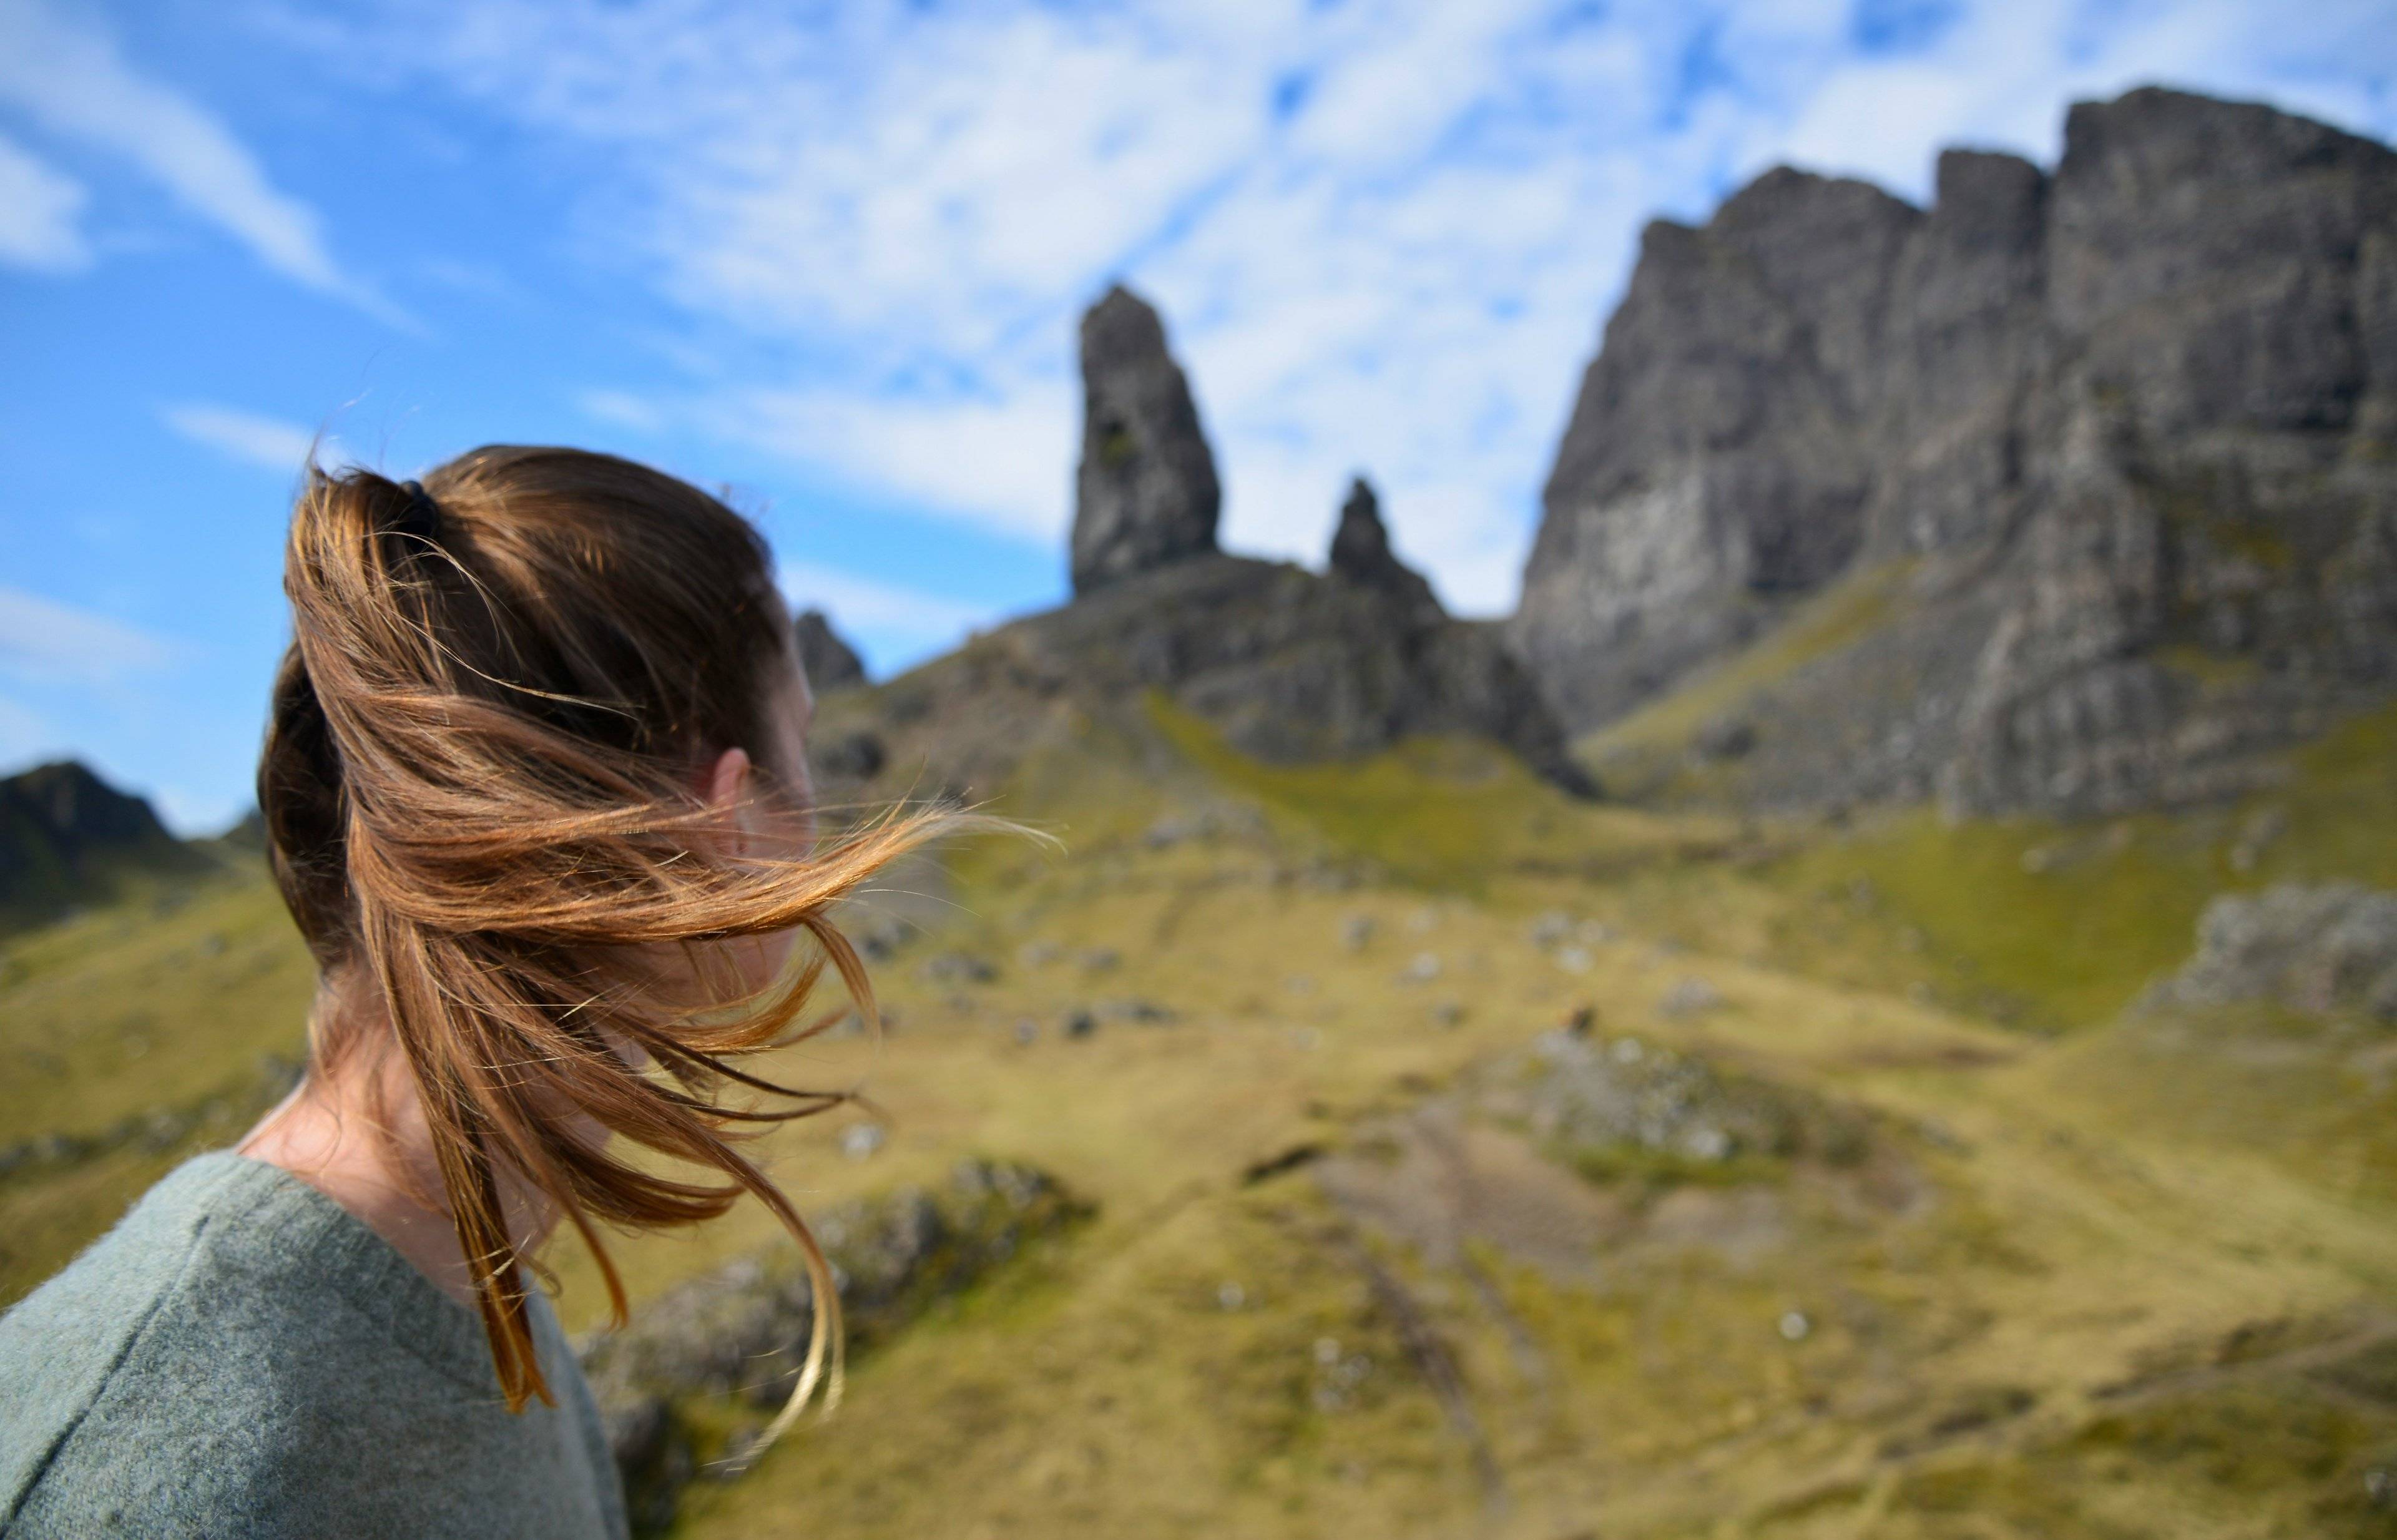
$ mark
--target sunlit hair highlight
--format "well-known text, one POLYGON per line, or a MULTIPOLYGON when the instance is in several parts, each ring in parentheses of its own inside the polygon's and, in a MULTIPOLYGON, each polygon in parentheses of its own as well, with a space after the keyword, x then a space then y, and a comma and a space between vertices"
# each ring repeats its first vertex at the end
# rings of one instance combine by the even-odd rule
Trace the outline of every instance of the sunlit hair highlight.
MULTIPOLYGON (((285 569, 295 637, 279 668, 258 785, 275 877, 324 972, 380 996, 419 1097, 502 1386, 512 1410, 551 1395, 530 1337, 526 1271, 503 1212, 503 1175, 545 1193, 595 1252, 621 1322, 625 1295, 596 1225, 669 1227, 717 1216, 746 1193, 769 1207, 800 1246, 817 1302, 806 1365, 776 1433, 823 1384, 828 1407, 839 1396, 839 1304, 828 1264, 795 1207, 736 1145, 744 1133, 837 1105, 845 1096, 777 1085, 734 1062, 793 1039, 827 966, 866 1021, 877 1019, 871 981, 829 911, 891 860, 967 822, 950 809, 891 810, 810 849, 740 852, 694 788, 694 770, 729 746, 766 753, 768 704, 795 662, 762 539, 723 502, 676 479, 623 460, 575 450, 497 447, 472 451, 425 476, 422 494, 368 471, 310 472, 294 511, 285 569), (750 993, 718 943, 803 931, 803 958, 762 995, 750 993), (592 1122, 636 1147, 702 1170, 690 1175, 641 1169, 589 1134, 592 1122), (690 975, 668 988, 655 964, 676 947, 690 975)), ((312 1022, 311 1072, 326 1075, 365 1048, 320 1009, 312 1022)), ((759 762, 784 802, 805 784, 804 768, 759 762)))

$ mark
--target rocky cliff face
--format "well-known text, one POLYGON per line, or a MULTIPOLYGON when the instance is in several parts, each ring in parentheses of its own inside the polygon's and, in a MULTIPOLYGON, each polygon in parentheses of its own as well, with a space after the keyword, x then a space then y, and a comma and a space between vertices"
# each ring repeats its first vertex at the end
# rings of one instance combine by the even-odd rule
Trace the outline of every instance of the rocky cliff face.
POLYGON ((1161 321, 1152 306, 1118 286, 1083 315, 1079 339, 1085 405, 1083 446, 1077 481, 1077 505, 1070 547, 1071 580, 1077 595, 1182 558, 1215 551, 1221 489, 1186 380, 1169 352, 1161 321))
POLYGON ((2151 89, 2073 109, 2055 174, 2007 155, 1952 151, 1940 159, 1935 205, 1922 211, 1863 184, 1774 170, 1729 199, 1703 230, 1656 222, 1585 382, 1553 472, 1511 636, 1573 730, 1606 724, 1870 573, 1887 611, 1815 656, 1798 649, 1741 701, 1746 789, 1768 804, 1943 794, 1959 809, 2098 811, 2222 792, 2256 774, 2256 754, 2397 683, 2397 154, 2272 109, 2151 89))
POLYGON ((1568 757, 1559 723, 1494 627, 1449 618, 1426 581, 1393 554, 1373 489, 1359 479, 1344 509, 1326 573, 1223 554, 1213 547, 1219 482, 1180 370, 1172 362, 1156 312, 1118 288, 1095 305, 1081 325, 1088 416, 1073 552, 1078 596, 1069 605, 998 628, 953 653, 842 705, 818 734, 817 769, 837 797, 936 786, 977 797, 995 795, 1029 754, 1104 723, 1137 741, 1145 731, 1138 703, 1152 690, 1215 727, 1239 750, 1283 764, 1359 757, 1410 737, 1460 735, 1493 741, 1559 784, 1581 793, 1590 783, 1568 757))

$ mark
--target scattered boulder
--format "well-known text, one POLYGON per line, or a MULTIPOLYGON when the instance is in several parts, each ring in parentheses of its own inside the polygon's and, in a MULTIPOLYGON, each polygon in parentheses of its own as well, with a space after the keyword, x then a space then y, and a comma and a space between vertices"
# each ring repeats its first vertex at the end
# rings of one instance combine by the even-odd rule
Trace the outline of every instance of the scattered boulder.
POLYGON ((922 977, 930 983, 980 984, 995 982, 998 976, 998 967, 986 958, 969 952, 952 950, 942 952, 925 960, 919 971, 922 977))
POLYGON ((1721 992, 1707 980, 1694 976, 1681 979, 1672 985, 1659 1001, 1657 1007, 1658 1013, 1669 1019, 1685 1018, 1703 1014, 1721 1008, 1726 1003, 1721 992))

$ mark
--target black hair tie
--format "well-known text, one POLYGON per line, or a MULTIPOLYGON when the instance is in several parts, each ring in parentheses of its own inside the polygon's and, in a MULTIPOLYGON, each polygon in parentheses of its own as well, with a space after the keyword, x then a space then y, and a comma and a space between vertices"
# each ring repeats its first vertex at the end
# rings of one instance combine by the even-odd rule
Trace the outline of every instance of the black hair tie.
POLYGON ((407 505, 394 527, 394 532, 419 538, 428 542, 437 542, 440 520, 438 505, 419 482, 412 479, 400 483, 400 489, 407 496, 407 505))

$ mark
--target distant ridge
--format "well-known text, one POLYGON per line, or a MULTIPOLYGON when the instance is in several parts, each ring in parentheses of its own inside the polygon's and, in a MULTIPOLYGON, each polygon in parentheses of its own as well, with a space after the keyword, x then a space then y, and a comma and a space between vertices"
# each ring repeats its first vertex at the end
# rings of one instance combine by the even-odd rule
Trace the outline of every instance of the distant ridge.
POLYGON ((128 875, 191 873, 208 868, 208 858, 170 835, 144 798, 116 790, 83 764, 70 760, 45 764, 0 780, 0 926, 14 928, 56 917, 77 904, 110 898, 128 875))

